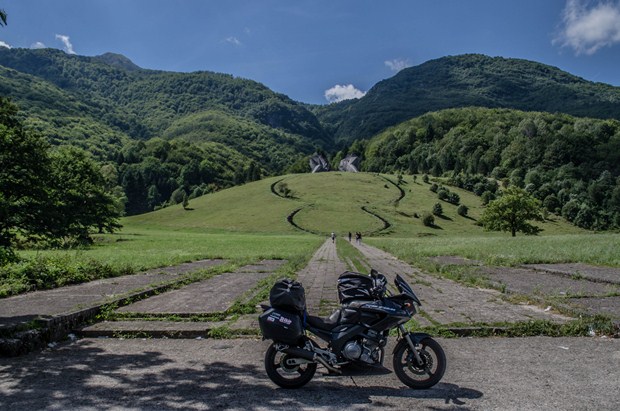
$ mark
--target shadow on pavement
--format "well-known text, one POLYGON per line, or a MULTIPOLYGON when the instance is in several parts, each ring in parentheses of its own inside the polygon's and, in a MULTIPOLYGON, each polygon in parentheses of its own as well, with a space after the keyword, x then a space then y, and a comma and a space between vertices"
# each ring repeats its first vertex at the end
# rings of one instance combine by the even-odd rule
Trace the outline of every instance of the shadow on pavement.
POLYGON ((452 384, 439 384, 431 390, 416 391, 405 387, 399 388, 380 386, 348 376, 327 379, 318 377, 302 389, 287 390, 276 387, 267 377, 263 368, 254 364, 234 365, 221 361, 205 364, 204 358, 185 358, 182 366, 159 351, 148 351, 132 354, 114 354, 84 343, 79 350, 65 347, 39 355, 31 355, 14 359, 0 361, 0 409, 99 409, 122 408, 153 409, 205 409, 232 408, 248 410, 281 409, 289 410, 320 407, 341 409, 366 407, 403 408, 403 399, 436 399, 442 402, 436 405, 441 408, 443 404, 466 405, 465 400, 483 397, 482 392, 452 384))

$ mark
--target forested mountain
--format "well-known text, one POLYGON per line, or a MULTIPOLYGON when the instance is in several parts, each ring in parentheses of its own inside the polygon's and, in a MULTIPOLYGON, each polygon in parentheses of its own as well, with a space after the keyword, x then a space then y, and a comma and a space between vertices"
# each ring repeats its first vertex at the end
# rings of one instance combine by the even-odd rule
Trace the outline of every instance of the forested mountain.
POLYGON ((237 184, 288 171, 308 171, 307 156, 317 149, 329 154, 334 165, 348 152, 364 153, 364 170, 390 172, 419 172, 440 175, 475 175, 522 184, 551 206, 547 209, 563 213, 581 226, 600 228, 620 225, 618 177, 620 160, 619 126, 617 121, 586 118, 620 119, 620 87, 590 82, 550 66, 523 60, 467 55, 437 59, 404 70, 374 86, 363 98, 324 106, 302 105, 253 81, 211 72, 178 73, 142 69, 122 55, 110 53, 94 57, 70 55, 55 49, 0 49, 0 96, 11 98, 20 108, 19 116, 27 129, 35 130, 54 146, 70 144, 90 152, 101 165, 107 188, 131 215, 237 184), (573 207, 578 202, 580 210, 566 211, 565 206, 573 207), (470 107, 456 110, 433 111, 456 107, 470 107))
POLYGON ((114 166, 114 173, 107 167, 109 183, 121 195, 126 195, 128 213, 148 211, 170 199, 173 192, 180 189, 187 195, 195 195, 257 178, 261 175, 282 173, 295 162, 319 148, 330 150, 331 140, 314 115, 302 105, 253 81, 211 72, 177 73, 141 69, 124 56, 110 53, 95 57, 68 55, 61 51, 52 49, 33 50, 0 48, 0 95, 10 98, 19 105, 26 126, 39 132, 53 145, 71 144, 89 151, 100 161, 114 166), (156 158, 161 163, 155 173, 151 164, 156 158), (153 147, 161 151, 163 146, 169 153, 152 152, 153 147))
MULTIPOLYGON (((96 57, 69 55, 54 49, 41 49, 37 50, 0 48, 0 65, 46 81, 72 95, 108 124, 119 128, 133 138, 149 138, 159 136, 173 121, 186 115, 210 109, 225 110, 269 126, 322 143, 329 143, 329 138, 313 115, 300 104, 283 95, 275 93, 260 83, 223 74, 207 72, 179 73, 139 69, 125 57, 109 53, 96 57)), ((11 96, 23 107, 22 96, 16 93, 11 96)))
POLYGON ((506 109, 464 108, 445 110, 423 115, 386 130, 368 142, 362 167, 367 171, 394 173, 427 173, 437 176, 449 176, 451 183, 492 199, 498 186, 498 182, 523 187, 541 201, 547 210, 561 215, 583 228, 604 229, 620 226, 620 121, 573 117, 569 115, 519 111, 506 109))
POLYGON ((494 108, 510 108, 528 111, 560 112, 579 116, 620 119, 620 87, 591 82, 562 71, 558 68, 531 61, 471 54, 440 58, 401 71, 396 75, 378 83, 363 97, 358 100, 312 109, 332 132, 337 140, 349 143, 357 139, 370 137, 390 126, 428 112, 449 108, 476 106, 494 108))

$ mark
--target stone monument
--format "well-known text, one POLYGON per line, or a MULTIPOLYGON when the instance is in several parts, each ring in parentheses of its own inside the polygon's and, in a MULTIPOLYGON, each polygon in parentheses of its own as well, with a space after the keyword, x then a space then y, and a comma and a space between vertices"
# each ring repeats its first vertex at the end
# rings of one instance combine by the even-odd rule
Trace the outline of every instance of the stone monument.
POLYGON ((323 156, 317 153, 314 154, 314 155, 310 157, 309 164, 312 171, 312 173, 330 171, 330 166, 323 156))
POLYGON ((358 155, 354 154, 348 154, 344 159, 340 161, 339 165, 339 169, 340 171, 351 172, 358 172, 359 170, 359 165, 360 159, 358 155))

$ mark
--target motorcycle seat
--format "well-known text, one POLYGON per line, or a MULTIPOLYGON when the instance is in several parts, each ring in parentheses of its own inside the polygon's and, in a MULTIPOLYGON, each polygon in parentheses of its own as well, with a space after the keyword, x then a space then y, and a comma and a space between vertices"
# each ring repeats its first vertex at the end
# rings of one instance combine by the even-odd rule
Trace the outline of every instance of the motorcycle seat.
POLYGON ((336 327, 339 323, 341 312, 342 311, 338 310, 333 313, 327 318, 323 318, 315 316, 307 316, 307 322, 310 326, 324 330, 330 331, 336 327))

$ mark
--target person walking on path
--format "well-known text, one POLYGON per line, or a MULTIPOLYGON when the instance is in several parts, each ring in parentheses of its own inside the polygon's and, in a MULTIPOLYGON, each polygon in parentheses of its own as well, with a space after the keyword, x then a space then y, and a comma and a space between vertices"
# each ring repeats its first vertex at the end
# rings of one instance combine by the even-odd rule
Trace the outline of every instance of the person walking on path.
POLYGON ((335 241, 335 239, 336 237, 334 232, 332 232, 331 235, 332 243, 336 242, 335 241))
POLYGON ((352 239, 352 235, 350 231, 348 234, 348 239, 350 243, 352 239))

